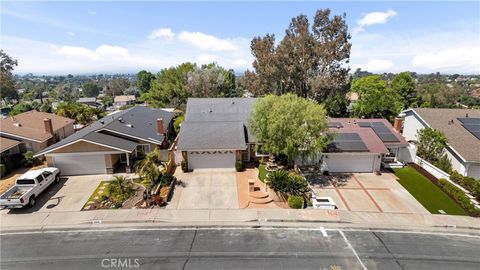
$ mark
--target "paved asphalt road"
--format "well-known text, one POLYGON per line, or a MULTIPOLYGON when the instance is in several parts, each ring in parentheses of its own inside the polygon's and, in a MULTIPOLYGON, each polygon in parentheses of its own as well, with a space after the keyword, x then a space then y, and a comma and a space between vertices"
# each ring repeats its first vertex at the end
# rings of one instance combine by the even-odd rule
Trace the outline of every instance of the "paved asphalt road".
POLYGON ((480 236, 459 235, 453 234, 382 231, 375 231, 291 229, 243 229, 239 228, 209 229, 114 229, 99 231, 72 231, 5 233, 1 234, 1 269, 186 269, 327 269, 334 264, 344 269, 456 269, 480 269, 480 236))

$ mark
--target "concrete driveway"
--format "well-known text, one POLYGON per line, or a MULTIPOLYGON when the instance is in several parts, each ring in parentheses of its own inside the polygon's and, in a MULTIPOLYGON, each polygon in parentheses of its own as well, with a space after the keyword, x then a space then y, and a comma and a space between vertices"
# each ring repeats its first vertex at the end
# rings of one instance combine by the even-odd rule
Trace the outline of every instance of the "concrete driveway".
POLYGON ((167 208, 172 209, 235 209, 239 208, 236 181, 236 175, 234 170, 199 170, 188 173, 184 173, 179 170, 174 175, 182 182, 175 189, 174 195, 170 204, 167 208))
POLYGON ((50 186, 37 198, 37 202, 35 206, 31 208, 27 208, 6 210, 1 211, 9 211, 10 214, 17 214, 37 212, 68 211, 80 211, 88 199, 101 181, 112 179, 114 177, 110 175, 84 175, 82 176, 71 176, 62 178, 60 183, 54 183, 50 186))

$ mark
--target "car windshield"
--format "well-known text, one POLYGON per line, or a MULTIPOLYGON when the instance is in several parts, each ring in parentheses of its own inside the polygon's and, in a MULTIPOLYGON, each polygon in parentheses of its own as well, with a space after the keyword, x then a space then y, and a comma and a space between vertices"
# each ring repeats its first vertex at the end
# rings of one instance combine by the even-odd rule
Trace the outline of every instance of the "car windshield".
POLYGON ((31 185, 35 184, 35 181, 32 179, 18 179, 16 183, 19 185, 31 185))

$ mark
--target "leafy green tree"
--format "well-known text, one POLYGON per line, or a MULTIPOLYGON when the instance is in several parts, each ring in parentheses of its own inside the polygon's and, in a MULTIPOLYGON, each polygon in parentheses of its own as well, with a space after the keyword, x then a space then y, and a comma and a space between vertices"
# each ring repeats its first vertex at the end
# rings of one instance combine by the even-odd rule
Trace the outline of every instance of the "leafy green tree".
POLYGON ((213 63, 208 65, 204 65, 200 68, 196 68, 192 71, 188 73, 187 85, 186 86, 189 96, 198 97, 217 97, 232 96, 235 92, 235 84, 234 77, 231 76, 230 72, 221 67, 213 63))
POLYGON ((391 87, 401 98, 400 102, 402 103, 403 109, 410 108, 418 107, 418 100, 415 81, 412 76, 410 72, 401 72, 394 77, 391 83, 391 87))
POLYGON ((326 114, 323 106, 313 101, 299 97, 293 94, 287 94, 281 96, 269 95, 257 101, 254 106, 249 121, 249 126, 259 142, 262 143, 262 149, 269 153, 277 155, 284 154, 288 159, 289 163, 292 163, 294 158, 299 155, 306 156, 316 154, 325 148, 328 144, 330 139, 325 133, 327 129, 326 114))
POLYGON ((434 75, 430 75, 423 78, 417 83, 417 88, 418 96, 422 99, 421 107, 441 108, 445 108, 454 107, 460 99, 463 92, 462 86, 456 83, 447 82, 445 78, 434 75))
POLYGON ((122 95, 131 85, 131 84, 127 79, 123 77, 118 77, 120 78, 115 78, 109 81, 106 86, 106 90, 105 94, 112 96, 122 95))
POLYGON ((445 172, 450 174, 452 171, 452 165, 450 160, 446 154, 443 155, 433 164, 437 167, 445 172))
POLYGON ((173 125, 175 133, 178 134, 180 130, 180 126, 183 121, 184 121, 185 117, 183 114, 178 116, 177 116, 174 121, 173 125))
POLYGON ((343 117, 347 116, 347 107, 349 102, 348 101, 345 95, 338 94, 338 95, 333 96, 329 96, 324 102, 325 108, 328 116, 333 117, 343 117))
POLYGON ((55 112, 57 115, 65 117, 76 120, 78 123, 86 125, 103 117, 106 115, 102 109, 98 108, 92 108, 80 103, 72 102, 61 102, 57 107, 55 112))
POLYGON ((33 110, 37 110, 40 108, 40 104, 38 102, 32 101, 34 102, 22 102, 15 105, 10 112, 9 115, 12 116, 22 113, 27 112, 33 110))
POLYGON ((354 105, 352 109, 353 115, 357 117, 374 118, 384 118, 392 121, 402 109, 402 105, 400 101, 400 96, 390 88, 386 88, 386 81, 381 80, 379 76, 375 75, 373 76, 369 76, 357 79, 352 82, 352 91, 359 93, 360 96, 358 101, 354 105))
POLYGON ((88 82, 82 85, 82 90, 83 96, 88 97, 97 97, 100 92, 101 88, 96 84, 92 82, 88 82))
POLYGON ((2 50, 0 50, 0 79, 1 85, 0 90, 1 98, 8 102, 12 100, 19 100, 18 93, 16 90, 15 82, 11 73, 18 64, 17 60, 13 59, 2 50))
POLYGON ((113 101, 114 101, 113 97, 108 95, 105 95, 100 98, 102 104, 104 108, 106 108, 113 105, 113 101))
POLYGON ((146 92, 150 90, 152 81, 155 79, 155 75, 152 73, 145 70, 143 70, 138 73, 137 74, 137 78, 136 85, 140 91, 142 93, 146 92))
POLYGON ((150 181, 150 186, 154 186, 158 181, 162 175, 162 171, 161 169, 163 165, 162 164, 160 152, 157 148, 155 150, 148 153, 144 158, 140 160, 135 163, 135 170, 137 174, 141 177, 150 181))
POLYGON ((150 91, 141 94, 140 99, 147 102, 151 107, 161 107, 170 106, 177 107, 185 103, 189 95, 187 88, 188 76, 189 73, 195 70, 196 65, 191 63, 184 63, 176 67, 173 67, 161 70, 156 79, 152 83, 150 91))
POLYGON ((444 134, 440 131, 429 128, 425 128, 418 131, 417 136, 417 155, 429 162, 433 163, 440 159, 444 152, 444 150, 447 145, 448 141, 444 134))

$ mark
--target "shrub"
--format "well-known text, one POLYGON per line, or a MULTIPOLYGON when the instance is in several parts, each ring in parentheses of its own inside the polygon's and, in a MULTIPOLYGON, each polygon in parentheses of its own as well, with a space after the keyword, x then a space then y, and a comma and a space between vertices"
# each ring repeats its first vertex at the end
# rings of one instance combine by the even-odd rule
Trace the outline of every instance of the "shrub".
POLYGON ((480 182, 471 177, 469 177, 463 176, 456 171, 453 171, 450 175, 450 180, 458 184, 472 193, 472 194, 476 199, 480 200, 480 182))
POLYGON ((437 160, 434 164, 436 167, 449 174, 451 173, 452 169, 452 165, 450 160, 446 154, 445 153, 442 157, 437 160))
POLYGON ((24 155, 24 162, 26 166, 33 166, 37 164, 38 163, 38 159, 33 156, 33 152, 31 151, 27 151, 24 155))
POLYGON ((171 183, 174 179, 173 175, 167 174, 166 173, 162 175, 161 180, 161 185, 163 186, 167 186, 171 184, 171 183))
POLYGON ((241 161, 236 161, 235 166, 237 172, 242 171, 243 169, 243 162, 241 161))
POLYGON ((466 211, 471 215, 475 215, 476 216, 480 215, 480 209, 477 209, 463 191, 449 182, 445 179, 439 179, 439 183, 443 190, 449 195, 466 211))
POLYGON ((133 188, 133 185, 129 180, 122 176, 116 176, 114 180, 109 183, 108 188, 108 192, 110 196, 111 201, 114 202, 116 207, 117 207, 121 206, 123 202, 129 198, 134 195, 135 192, 133 188))
POLYGON ((269 173, 267 179, 267 185, 271 188, 276 192, 292 195, 301 195, 308 191, 308 185, 306 181, 302 176, 292 173, 290 173, 284 170, 280 170, 269 173))
POLYGON ((299 209, 303 208, 304 200, 302 196, 292 195, 288 197, 288 206, 291 208, 295 209, 299 209))
POLYGON ((175 133, 177 133, 178 134, 180 130, 180 126, 181 124, 184 120, 184 118, 185 118, 183 114, 178 116, 177 116, 174 121, 173 125, 175 133))
POLYGON ((186 160, 182 160, 181 163, 181 168, 183 172, 188 172, 188 162, 186 160))

